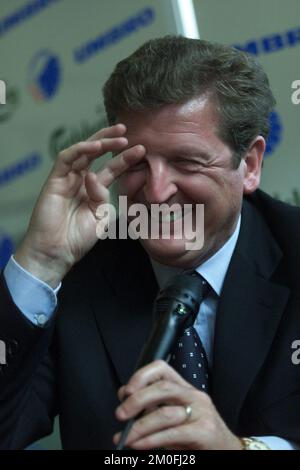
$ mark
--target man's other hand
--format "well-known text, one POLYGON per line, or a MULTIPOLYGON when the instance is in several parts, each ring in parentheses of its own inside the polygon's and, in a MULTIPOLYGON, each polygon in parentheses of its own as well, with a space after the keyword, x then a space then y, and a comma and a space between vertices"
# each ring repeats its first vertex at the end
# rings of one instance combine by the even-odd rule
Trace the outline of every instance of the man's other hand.
MULTIPOLYGON (((126 440, 126 447, 139 450, 163 448, 170 450, 242 450, 240 440, 228 428, 218 413, 209 396, 205 393, 198 390, 187 382, 172 368, 165 361, 155 361, 136 372, 125 386, 121 387, 119 391, 119 398, 122 403, 116 410, 116 417, 123 422, 138 416, 126 440)), ((118 444, 121 433, 114 435, 114 443, 118 444)))

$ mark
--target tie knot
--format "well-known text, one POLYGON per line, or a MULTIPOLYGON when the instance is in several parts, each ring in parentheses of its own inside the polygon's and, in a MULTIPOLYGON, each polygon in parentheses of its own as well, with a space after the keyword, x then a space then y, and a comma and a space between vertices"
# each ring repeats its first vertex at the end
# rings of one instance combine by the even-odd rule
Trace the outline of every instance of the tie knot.
POLYGON ((211 288, 210 284, 205 280, 201 274, 200 274, 195 270, 187 270, 189 271, 184 271, 189 275, 194 277, 198 277, 201 279, 203 290, 202 299, 206 298, 208 295, 211 288))

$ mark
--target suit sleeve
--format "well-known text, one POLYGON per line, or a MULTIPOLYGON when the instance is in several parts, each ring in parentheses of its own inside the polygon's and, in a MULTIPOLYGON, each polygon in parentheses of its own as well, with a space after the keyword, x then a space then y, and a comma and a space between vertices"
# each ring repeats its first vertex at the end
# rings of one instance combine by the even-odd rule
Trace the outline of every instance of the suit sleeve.
POLYGON ((32 324, 20 311, 13 302, 2 273, 0 279, 0 337, 2 348, 2 359, 0 363, 0 449, 22 449, 35 440, 48 434, 52 431, 53 421, 58 409, 58 405, 54 367, 54 321, 50 322, 47 328, 40 328, 32 324))

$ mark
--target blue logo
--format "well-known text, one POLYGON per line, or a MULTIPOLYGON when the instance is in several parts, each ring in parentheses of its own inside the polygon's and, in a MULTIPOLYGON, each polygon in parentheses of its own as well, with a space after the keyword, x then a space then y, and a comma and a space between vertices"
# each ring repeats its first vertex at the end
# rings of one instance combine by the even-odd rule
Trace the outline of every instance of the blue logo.
POLYGON ((14 244, 12 240, 8 235, 4 233, 0 233, 0 269, 3 269, 7 263, 11 255, 14 251, 14 244))
POLYGON ((89 59, 106 48, 121 41, 126 37, 131 35, 139 30, 148 26, 155 20, 155 12, 151 7, 147 7, 132 16, 128 18, 124 21, 82 45, 74 51, 74 58, 77 63, 82 63, 89 59))
POLYGON ((241 45, 237 44, 234 44, 233 47, 255 55, 268 54, 286 49, 292 47, 299 45, 300 41, 300 28, 296 26, 296 28, 286 31, 273 34, 255 39, 250 40, 245 43, 241 45))
POLYGON ((53 98, 57 92, 61 79, 61 65, 58 57, 48 50, 41 50, 36 53, 29 65, 29 90, 31 94, 36 101, 47 101, 53 98))
POLYGON ((36 153, 28 154, 25 158, 14 163, 7 167, 0 169, 0 187, 4 185, 9 184, 14 180, 25 175, 26 174, 36 169, 42 162, 42 158, 40 154, 36 153))
POLYGON ((278 146, 282 140, 283 128, 279 115, 277 112, 274 111, 270 113, 269 122, 270 120, 270 130, 268 138, 266 147, 265 156, 266 157, 270 156, 278 146))
POLYGON ((7 33, 24 22, 30 19, 41 12, 52 4, 61 0, 35 0, 23 5, 19 8, 15 10, 5 17, 0 19, 0 37, 7 33))

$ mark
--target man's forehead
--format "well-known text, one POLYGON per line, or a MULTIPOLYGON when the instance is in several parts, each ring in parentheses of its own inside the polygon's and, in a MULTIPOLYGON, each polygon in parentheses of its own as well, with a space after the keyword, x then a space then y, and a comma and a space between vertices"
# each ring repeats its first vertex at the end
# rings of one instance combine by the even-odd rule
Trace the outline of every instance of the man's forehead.
POLYGON ((160 133, 193 133, 197 133, 203 129, 208 127, 216 132, 218 124, 218 119, 217 112, 212 102, 206 97, 202 96, 190 100, 181 104, 167 104, 155 109, 148 109, 135 111, 131 110, 121 112, 118 121, 126 125, 128 134, 133 135, 138 133, 142 130, 152 131, 160 133))
POLYGON ((182 104, 178 107, 178 116, 182 116, 183 118, 190 115, 193 116, 198 113, 205 112, 213 113, 214 107, 213 103, 209 97, 210 96, 205 95, 201 95, 201 96, 193 98, 182 104))

